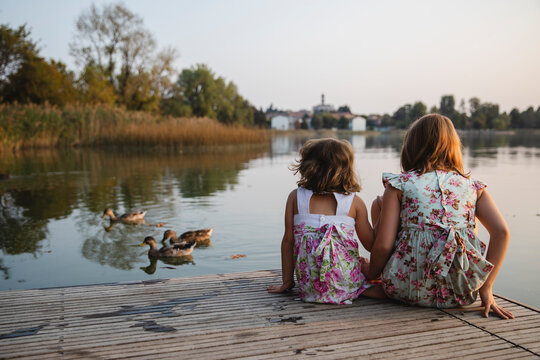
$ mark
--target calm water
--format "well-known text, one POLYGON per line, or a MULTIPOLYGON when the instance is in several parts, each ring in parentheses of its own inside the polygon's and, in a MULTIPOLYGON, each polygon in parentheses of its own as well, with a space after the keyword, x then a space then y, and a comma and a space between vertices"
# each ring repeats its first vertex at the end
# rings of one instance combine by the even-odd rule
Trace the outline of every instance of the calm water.
MULTIPOLYGON (((274 138, 270 145, 255 149, 229 149, 216 154, 121 153, 83 150, 61 152, 45 151, 15 156, 3 154, 0 160, 0 173, 11 172, 12 178, 0 181, 0 290, 37 288, 110 282, 119 282, 265 269, 279 268, 284 206, 287 195, 295 186, 296 177, 287 169, 306 137, 283 136, 274 138), (146 255, 147 248, 138 247, 145 236, 151 235, 160 239, 165 229, 174 229, 178 232, 213 226, 212 246, 196 249, 191 257, 175 263, 151 262, 146 255), (147 210, 146 224, 131 226, 118 224, 109 229, 109 221, 99 217, 107 206, 120 213, 130 210, 147 210), (235 254, 246 256, 232 260, 235 254), (164 227, 152 226, 163 222, 164 227)), ((466 167, 471 168, 474 178, 484 180, 511 228, 511 241, 505 262, 495 284, 496 292, 540 308, 540 263, 537 258, 540 253, 540 193, 537 188, 540 177, 540 133, 509 134, 467 134, 463 136, 466 167)), ((343 136, 353 144, 356 155, 356 166, 364 187, 360 195, 368 203, 383 190, 380 179, 382 171, 399 172, 399 151, 401 140, 399 133, 366 137, 362 135, 343 136)), ((479 235, 487 241, 487 233, 482 229, 479 235)))

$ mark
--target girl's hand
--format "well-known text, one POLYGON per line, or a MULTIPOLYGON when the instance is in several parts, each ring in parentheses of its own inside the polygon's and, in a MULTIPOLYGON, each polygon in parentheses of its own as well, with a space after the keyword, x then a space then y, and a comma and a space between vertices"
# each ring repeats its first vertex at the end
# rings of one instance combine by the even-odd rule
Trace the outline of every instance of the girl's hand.
POLYGON ((267 289, 268 292, 271 293, 282 293, 292 289, 295 285, 293 281, 292 285, 291 283, 284 283, 281 285, 270 285, 267 289))
POLYGON ((493 296, 491 287, 486 288, 482 287, 479 291, 480 299, 481 297, 482 306, 484 306, 483 314, 486 319, 489 315, 490 309, 498 316, 503 319, 512 319, 514 318, 513 314, 509 311, 497 305, 493 296))
POLYGON ((378 229, 378 224, 379 222, 382 209, 383 200, 382 196, 377 196, 373 201, 371 207, 371 215, 372 225, 375 230, 376 226, 378 229))
POLYGON ((360 257, 361 265, 361 271, 367 279, 367 275, 369 272, 369 260, 362 257, 360 257))

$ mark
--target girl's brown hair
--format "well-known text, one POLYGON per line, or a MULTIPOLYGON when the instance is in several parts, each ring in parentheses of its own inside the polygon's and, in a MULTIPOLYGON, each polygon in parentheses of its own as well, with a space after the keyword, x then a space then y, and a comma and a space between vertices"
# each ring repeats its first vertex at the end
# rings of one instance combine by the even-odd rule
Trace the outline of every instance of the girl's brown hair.
POLYGON ((301 158, 294 163, 290 168, 295 174, 300 173, 300 180, 296 183, 300 186, 310 190, 317 194, 332 192, 344 194, 348 194, 360 191, 361 187, 354 171, 354 154, 352 146, 348 141, 329 138, 324 139, 308 140, 303 146, 300 151, 301 158))
POLYGON ((461 142, 457 133, 451 121, 448 117, 438 114, 427 114, 412 123, 405 136, 401 153, 401 166, 404 172, 416 171, 419 174, 437 170, 455 171, 465 177, 469 177, 469 174, 465 174, 463 164, 461 149, 461 142))

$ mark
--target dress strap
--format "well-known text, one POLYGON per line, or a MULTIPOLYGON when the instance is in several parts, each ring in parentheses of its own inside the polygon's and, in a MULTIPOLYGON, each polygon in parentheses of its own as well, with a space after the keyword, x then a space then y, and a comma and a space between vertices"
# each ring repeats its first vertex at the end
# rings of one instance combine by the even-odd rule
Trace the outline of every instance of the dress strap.
POLYGON ((347 195, 342 194, 338 193, 334 193, 335 198, 337 202, 336 215, 339 216, 347 216, 349 213, 355 195, 354 193, 347 195))
POLYGON ((310 190, 306 189, 302 187, 298 187, 297 192, 297 200, 298 214, 309 214, 309 205, 313 192, 310 190))

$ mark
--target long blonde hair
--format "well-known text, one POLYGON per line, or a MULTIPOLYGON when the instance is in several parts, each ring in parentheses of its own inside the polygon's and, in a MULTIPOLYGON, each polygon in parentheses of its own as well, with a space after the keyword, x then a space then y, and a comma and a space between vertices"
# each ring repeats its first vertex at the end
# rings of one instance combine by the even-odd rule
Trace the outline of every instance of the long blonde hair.
POLYGON ((296 160, 297 163, 290 166, 290 168, 295 174, 300 173, 300 179, 297 184, 318 194, 332 192, 348 194, 360 191, 361 187, 354 171, 354 154, 352 146, 348 141, 329 138, 324 139, 308 140, 303 146, 300 151, 301 160, 296 160))
POLYGON ((465 177, 469 177, 469 174, 464 171, 460 139, 451 121, 448 117, 438 114, 427 114, 422 117, 411 124, 405 136, 401 153, 401 164, 402 170, 406 172, 415 171, 419 174, 437 170, 455 171, 465 177))

